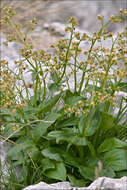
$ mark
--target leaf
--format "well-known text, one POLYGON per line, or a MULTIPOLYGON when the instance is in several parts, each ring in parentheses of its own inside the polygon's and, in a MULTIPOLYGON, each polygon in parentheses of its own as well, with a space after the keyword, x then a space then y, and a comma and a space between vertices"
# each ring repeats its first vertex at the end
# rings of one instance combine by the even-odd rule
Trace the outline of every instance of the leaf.
POLYGON ((106 166, 105 165, 103 169, 102 167, 102 170, 99 174, 100 178, 101 176, 104 177, 102 176, 113 178, 115 177, 115 173, 111 167, 106 166))
POLYGON ((45 173, 46 176, 52 179, 58 179, 56 180, 66 181, 66 169, 63 163, 64 162, 57 162, 56 164, 56 168, 54 169, 47 170, 45 173))
POLYGON ((70 181, 72 186, 77 187, 75 186, 79 187, 83 187, 87 184, 86 183, 84 179, 77 179, 72 175, 68 175, 69 181, 70 181))
POLYGON ((77 132, 76 134, 73 130, 74 129, 70 129, 64 128, 63 130, 59 131, 53 131, 48 134, 48 137, 53 138, 55 138, 57 142, 61 141, 64 140, 62 141, 67 141, 69 143, 76 145, 82 146, 86 146, 87 144, 88 143, 86 138, 84 137, 79 136, 77 132))
POLYGON ((58 161, 63 161, 63 160, 60 155, 59 152, 60 151, 56 148, 51 147, 47 148, 41 151, 41 152, 43 155, 44 156, 50 159, 58 161))
POLYGON ((6 123, 3 133, 4 137, 8 137, 12 134, 14 133, 13 128, 13 123, 8 123, 7 125, 6 123))
POLYGON ((47 158, 44 158, 41 162, 43 168, 43 172, 45 172, 47 170, 51 169, 55 169, 55 163, 51 160, 47 158))
POLYGON ((111 139, 106 139, 99 147, 97 151, 98 151, 98 153, 109 151, 116 148, 127 148, 127 143, 120 140, 116 138, 109 138, 111 139))
POLYGON ((52 139, 56 139, 57 143, 58 142, 61 140, 65 140, 65 141, 69 140, 70 136, 72 136, 74 134, 73 129, 65 128, 63 130, 59 131, 52 131, 48 133, 47 137, 51 138, 52 139))
MULTIPOLYGON (((20 117, 22 116, 25 119, 27 120, 35 119, 36 120, 36 119, 39 119, 35 115, 38 110, 38 108, 34 108, 32 106, 26 106, 22 108, 22 112, 20 112, 21 116, 19 115, 20 117)), ((32 98, 32 96, 30 98, 32 98)), ((18 114, 19 114, 19 113, 18 114)))
POLYGON ((65 127, 69 127, 77 125, 77 118, 73 116, 72 117, 62 120, 57 124, 61 127, 59 128, 65 127))
POLYGON ((88 125, 85 129, 85 133, 84 131, 86 137, 87 136, 92 136, 96 131, 99 127, 101 122, 101 115, 99 110, 97 110, 91 119, 91 121, 89 118, 88 122, 87 126, 88 125))
POLYGON ((59 118, 60 114, 55 113, 51 113, 47 115, 44 119, 44 121, 42 121, 35 127, 33 131, 33 135, 35 139, 36 140, 37 140, 47 132, 48 127, 49 127, 59 118))
POLYGON ((111 167, 114 171, 118 171, 127 170, 127 154, 126 150, 116 149, 110 151, 106 153, 105 153, 104 157, 110 168, 111 167))
POLYGON ((92 156, 94 157, 96 155, 94 146, 93 145, 89 140, 88 142, 88 146, 92 156))
POLYGON ((92 181, 93 181, 95 177, 95 173, 94 168, 87 167, 81 166, 80 168, 79 166, 79 171, 82 176, 86 179, 88 179, 92 181))
POLYGON ((88 145, 88 142, 86 138, 84 137, 83 137, 76 135, 77 136, 70 137, 70 141, 69 142, 75 145, 80 146, 84 146, 88 145))
POLYGON ((50 112, 52 113, 47 114, 44 120, 47 121, 51 121, 49 122, 54 123, 60 116, 60 114, 54 112, 50 112))
POLYGON ((121 125, 117 125, 117 137, 120 139, 125 140, 123 141, 127 140, 127 122, 121 125))
POLYGON ((39 107, 39 113, 42 112, 47 112, 51 111, 51 110, 57 102, 59 99, 61 95, 62 94, 59 94, 50 99, 43 102, 43 104, 40 104, 39 107))
POLYGON ((51 126, 51 123, 40 122, 40 123, 36 125, 36 126, 33 130, 33 137, 35 140, 36 141, 46 133, 49 126, 51 126))
POLYGON ((73 154, 68 152, 64 152, 64 154, 62 156, 64 160, 64 162, 70 165, 78 168, 80 165, 79 159, 77 156, 76 158, 74 154, 73 156, 73 154))
POLYGON ((11 163, 13 168, 14 167, 15 167, 24 163, 24 160, 22 159, 15 161, 11 163))
POLYGON ((103 131, 106 131, 112 128, 113 128, 114 124, 114 120, 113 116, 105 112, 101 112, 102 118, 101 122, 100 127, 103 131))
POLYGON ((27 150, 27 154, 28 152, 31 157, 33 161, 39 160, 41 154, 39 150, 36 146, 31 146, 33 147, 29 147, 27 150))
POLYGON ((83 134, 86 124, 86 118, 83 114, 83 117, 82 115, 79 121, 79 128, 80 134, 83 134))
POLYGON ((77 102, 81 100, 84 101, 85 98, 84 98, 80 96, 74 96, 66 98, 65 103, 66 104, 68 104, 73 107, 77 102))
POLYGON ((52 80, 53 80, 56 84, 59 79, 58 74, 54 71, 55 72, 51 72, 50 75, 52 80))
POLYGON ((52 83, 48 85, 49 92, 50 96, 51 96, 60 89, 61 85, 57 85, 56 83, 52 83))
POLYGON ((120 90, 120 91, 127 92, 127 82, 122 82, 119 84, 120 90))
POLYGON ((11 115, 10 111, 7 109, 3 109, 1 108, 0 112, 0 116, 3 116, 1 117, 5 116, 6 116, 6 117, 11 115))
POLYGON ((13 147, 8 151, 7 156, 9 159, 14 160, 22 159, 22 152, 20 151, 25 150, 33 145, 29 144, 31 143, 25 142, 23 143, 21 143, 17 145, 13 145, 15 146, 13 147))

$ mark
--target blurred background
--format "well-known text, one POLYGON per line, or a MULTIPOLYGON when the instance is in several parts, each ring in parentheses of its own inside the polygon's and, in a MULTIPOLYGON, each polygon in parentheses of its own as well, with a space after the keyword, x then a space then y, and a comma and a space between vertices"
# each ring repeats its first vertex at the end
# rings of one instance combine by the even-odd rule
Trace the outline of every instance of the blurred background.
MULTIPOLYGON (((99 23, 96 19, 97 14, 102 14, 105 16, 105 20, 107 20, 111 15, 116 14, 118 13, 120 8, 127 8, 127 1, 125 0, 1 0, 0 2, 1 6, 1 10, 4 7, 9 6, 13 7, 17 14, 14 18, 15 22, 21 23, 24 30, 27 25, 28 25, 29 20, 33 19, 35 17, 37 18, 38 24, 36 27, 35 31, 31 33, 32 40, 33 40, 35 44, 33 44, 39 48, 43 48, 47 49, 50 43, 54 42, 58 38, 63 35, 64 28, 64 24, 66 24, 71 15, 76 17, 79 23, 79 28, 82 30, 89 32, 89 33, 95 31, 100 27, 99 23)), ((123 24, 110 24, 108 28, 109 31, 115 32, 119 31, 123 28, 123 24)), ((10 29, 6 27, 7 28, 1 28, 1 33, 6 33, 10 32, 10 29)), ((124 21, 124 26, 126 23, 126 21, 124 21)))

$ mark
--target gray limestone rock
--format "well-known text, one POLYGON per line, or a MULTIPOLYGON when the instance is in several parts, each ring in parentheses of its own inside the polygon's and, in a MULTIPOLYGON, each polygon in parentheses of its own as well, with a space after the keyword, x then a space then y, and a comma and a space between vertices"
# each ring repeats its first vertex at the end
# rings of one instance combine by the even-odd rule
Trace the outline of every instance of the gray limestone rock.
POLYGON ((86 187, 79 188, 77 187, 72 187, 69 182, 60 182, 53 184, 49 185, 43 182, 41 182, 38 184, 29 186, 23 189, 24 190, 126 190, 127 188, 127 177, 123 177, 119 179, 113 179, 106 177, 100 177, 94 181, 90 186, 86 187))

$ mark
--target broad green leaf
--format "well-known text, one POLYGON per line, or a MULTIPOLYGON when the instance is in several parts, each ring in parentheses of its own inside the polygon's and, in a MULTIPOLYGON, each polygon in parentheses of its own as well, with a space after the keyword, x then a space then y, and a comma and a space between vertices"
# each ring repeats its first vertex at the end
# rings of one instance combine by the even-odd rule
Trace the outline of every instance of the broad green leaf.
POLYGON ((68 175, 69 181, 70 181, 72 186, 77 187, 75 186, 79 187, 83 187, 87 184, 86 183, 84 179, 77 179, 72 175, 68 175))
POLYGON ((104 155, 104 157, 110 168, 111 167, 114 171, 118 171, 127 170, 127 151, 125 150, 117 149, 113 149, 115 150, 112 150, 108 152, 107 151, 104 155))
POLYGON ((11 163, 13 168, 14 167, 15 167, 24 163, 25 160, 21 159, 16 161, 15 161, 11 163))
POLYGON ((22 110, 22 114, 35 114, 38 110, 38 108, 34 108, 34 107, 28 105, 28 106, 23 107, 22 110))
POLYGON ((50 148, 47 148, 41 151, 41 152, 43 155, 44 156, 50 159, 58 161, 62 161, 63 160, 60 155, 59 152, 60 151, 56 148, 48 147, 50 148))
POLYGON ((31 146, 33 147, 29 147, 27 150, 27 154, 28 152, 31 157, 33 161, 39 160, 40 156, 41 156, 41 152, 39 150, 36 146, 31 146))
POLYGON ((83 134, 86 124, 86 118, 83 114, 83 117, 82 115, 79 121, 79 126, 80 134, 83 134))
POLYGON ((54 112, 50 112, 52 113, 47 114, 44 120, 47 121, 51 121, 49 122, 54 123, 60 116, 60 114, 54 112))
POLYGON ((102 161, 100 157, 93 157, 89 156, 86 161, 86 165, 90 166, 91 167, 96 167, 99 161, 103 162, 102 161))
POLYGON ((56 168, 54 169, 50 169, 45 172, 45 175, 50 178, 52 179, 56 179, 62 181, 66 181, 66 169, 63 163, 64 162, 57 162, 56 164, 56 168))
POLYGON ((80 96, 74 96, 66 98, 65 103, 68 104, 73 107, 78 101, 82 100, 83 102, 84 98, 80 96))
POLYGON ((52 139, 56 139, 57 143, 58 142, 61 140, 65 140, 66 141, 70 139, 70 136, 71 138, 73 134, 74 135, 73 129, 71 128, 72 129, 68 128, 64 128, 63 130, 59 131, 52 131, 48 133, 47 137, 51 138, 52 139))
POLYGON ((95 149, 93 145, 89 140, 88 142, 88 146, 92 156, 95 157, 96 153, 95 154, 95 149))
POLYGON ((75 95, 69 90, 65 90, 64 93, 64 98, 63 96, 65 103, 66 101, 66 99, 75 95))
POLYGON ((62 156, 64 160, 64 162, 70 165, 78 168, 80 165, 80 163, 79 158, 75 157, 75 155, 73 155, 73 154, 68 152, 64 152, 64 154, 62 156))
MULTIPOLYGON (((24 119, 29 120, 33 119, 35 120, 38 119, 35 115, 38 110, 38 108, 33 108, 32 106, 26 106, 22 108, 22 111, 20 111, 21 116, 20 115, 18 116, 23 117, 24 119)), ((30 97, 32 99, 32 97, 30 97)), ((33 102, 34 102, 34 101, 33 102)), ((34 104, 34 103, 33 103, 34 104)), ((19 113, 18 114, 19 114, 19 113)))
POLYGON ((9 159, 13 160, 17 160, 21 158, 22 158, 22 153, 21 152, 22 150, 26 150, 26 149, 31 147, 32 145, 29 144, 31 143, 25 142, 23 143, 21 143, 17 145, 13 145, 15 146, 13 147, 8 151, 7 156, 9 159))
POLYGON ((115 173, 111 167, 106 166, 105 165, 103 169, 102 167, 102 170, 99 174, 100 178, 101 176, 104 177, 102 176, 113 178, 115 177, 115 173))
POLYGON ((45 172, 47 170, 51 169, 55 169, 55 163, 51 160, 47 158, 44 158, 41 162, 43 168, 43 172, 45 172))
POLYGON ((87 144, 88 143, 86 138, 84 137, 79 136, 77 133, 73 132, 73 129, 67 130, 65 129, 67 128, 64 129, 60 131, 53 131, 48 134, 48 137, 56 139, 57 142, 62 141, 67 141, 69 143, 76 145, 82 146, 86 146, 87 144))
POLYGON ((70 137, 70 141, 69 142, 75 145, 80 146, 84 146, 88 145, 88 142, 86 138, 84 137, 83 137, 76 135, 77 136, 70 137))
POLYGON ((65 127, 73 126, 77 125, 77 118, 75 117, 71 117, 60 121, 58 124, 60 127, 60 128, 65 127))
POLYGON ((58 74, 54 71, 53 73, 52 71, 50 75, 52 80, 53 80, 56 84, 59 79, 58 74))
POLYGON ((45 117, 43 121, 42 121, 35 127, 33 131, 33 135, 35 139, 36 140, 37 140, 47 132, 48 127, 49 127, 59 118, 60 114, 55 113, 51 113, 49 114, 45 117))
POLYGON ((97 151, 100 153, 100 152, 104 152, 112 150, 116 148, 127 148, 127 143, 120 140, 116 138, 109 138, 111 139, 106 139, 99 147, 97 151))
POLYGON ((96 131, 99 127, 101 122, 101 116, 100 111, 96 111, 92 118, 90 118, 92 119, 88 121, 87 126, 85 129, 85 133, 84 131, 85 135, 86 136, 92 136, 96 131))
POLYGON ((43 104, 40 104, 39 107, 39 113, 42 112, 47 112, 51 111, 51 110, 58 101, 61 95, 62 94, 59 94, 55 96, 54 97, 43 102, 43 104))
POLYGON ((106 131, 110 129, 114 126, 114 120, 113 116, 105 112, 101 112, 102 118, 101 122, 100 127, 103 131, 106 131))
POLYGON ((82 176, 86 179, 88 179, 92 181, 94 180, 95 176, 95 172, 94 168, 87 167, 81 166, 80 168, 79 166, 79 171, 82 176))

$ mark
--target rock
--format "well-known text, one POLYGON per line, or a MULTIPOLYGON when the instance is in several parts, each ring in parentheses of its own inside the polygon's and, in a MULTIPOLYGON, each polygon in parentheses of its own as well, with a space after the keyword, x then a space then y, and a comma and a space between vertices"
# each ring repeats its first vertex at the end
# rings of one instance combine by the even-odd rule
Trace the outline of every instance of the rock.
MULTIPOLYGON (((109 16, 110 15, 117 14, 120 8, 125 8, 126 6, 126 4, 124 0, 118 1, 119 0, 103 1, 80 1, 82 0, 76 1, 68 1, 64 0, 62 1, 51 1, 46 8, 49 14, 42 15, 44 20, 49 23, 55 22, 66 23, 68 19, 72 16, 76 17, 79 23, 80 28, 90 31, 92 31, 97 30, 99 26, 99 22, 97 20, 95 21, 97 14, 104 14, 106 21, 109 16)), ((119 24, 117 25, 111 24, 109 27, 109 31, 114 31, 119 30, 120 25, 119 24)))
POLYGON ((1 33, 0 42, 0 46, 1 46, 0 50, 1 60, 4 59, 8 61, 9 63, 10 68, 13 69, 14 67, 14 61, 18 60, 22 57, 19 55, 19 53, 21 46, 19 43, 15 42, 8 43, 8 46, 5 46, 4 43, 6 42, 6 38, 4 34, 1 33))
MULTIPOLYGON (((100 1, 85 1, 80 0, 76 1, 69 1, 65 0, 59 1, 43 1, 43 2, 39 0, 37 1, 28 0, 26 1, 19 1, 16 4, 14 0, 8 3, 8 1, 2 1, 1 3, 1 7, 10 6, 12 6, 17 13, 15 19, 17 22, 27 26, 29 20, 33 19, 33 17, 36 17, 41 26, 45 23, 49 23, 58 22, 63 24, 67 23, 68 19, 72 16, 76 17, 79 23, 79 27, 83 29, 83 30, 87 30, 92 32, 98 29, 100 21, 95 20, 97 14, 102 14, 104 15, 106 20, 107 20, 109 16, 114 14, 114 15, 118 13, 120 8, 126 9, 125 8, 127 7, 126 0, 120 0, 100 1)), ((120 24, 110 24, 108 29, 111 31, 115 32, 119 30, 119 29, 124 26, 120 24)), ((7 32, 7 28, 5 28, 4 31, 7 32)))
POLYGON ((127 177, 123 177, 119 179, 113 179, 106 177, 100 177, 94 181, 90 186, 86 187, 79 188, 77 187, 72 187, 70 183, 68 182, 60 182, 53 184, 49 185, 43 182, 37 183, 39 184, 29 186, 23 189, 24 190, 126 190, 127 186, 127 177))
POLYGON ((72 190, 72 188, 69 182, 60 182, 53 184, 49 185, 43 182, 41 182, 38 184, 29 186, 23 189, 24 190, 58 190, 56 189, 61 190, 72 190))
POLYGON ((43 28, 50 31, 53 35, 64 36, 65 36, 65 24, 63 24, 58 22, 54 22, 50 24, 46 23, 44 24, 43 28))
POLYGON ((11 146, 10 145, 8 142, 3 143, 3 140, 0 136, 0 168, 1 166, 0 170, 1 168, 0 175, 0 182, 4 182, 8 180, 7 179, 9 175, 8 171, 9 167, 9 163, 6 162, 6 157, 7 153, 11 146))
MULTIPOLYGON (((104 190, 126 190, 127 186, 127 177, 123 177, 119 179, 113 179, 106 177, 100 177, 92 183, 87 189, 90 190, 96 190, 97 186, 99 190, 101 189, 104 190)), ((84 190, 86 189, 80 188, 78 189, 80 190, 84 190)))

